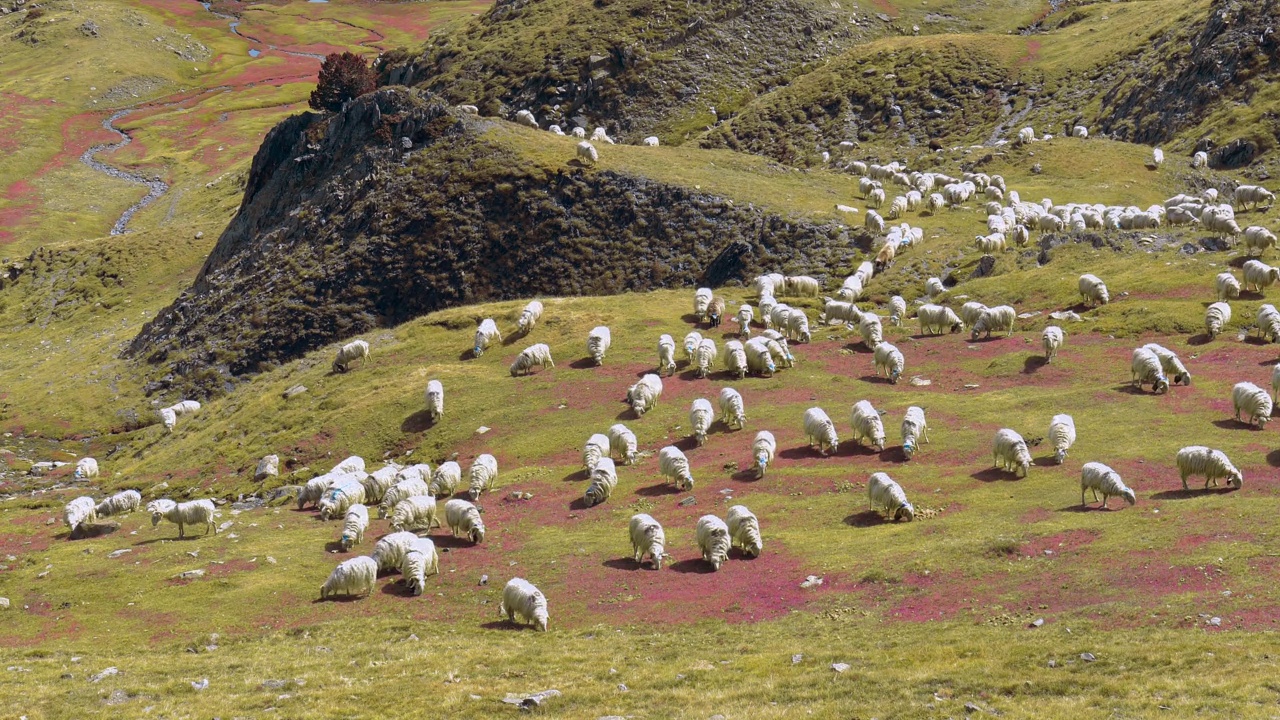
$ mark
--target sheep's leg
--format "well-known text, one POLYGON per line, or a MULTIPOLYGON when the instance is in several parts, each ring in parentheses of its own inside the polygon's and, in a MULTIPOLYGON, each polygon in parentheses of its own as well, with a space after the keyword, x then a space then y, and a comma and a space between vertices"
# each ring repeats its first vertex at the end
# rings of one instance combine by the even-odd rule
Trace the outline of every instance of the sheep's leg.
POLYGON ((184 526, 182 522, 178 522, 179 535, 179 539, 184 539, 184 526))

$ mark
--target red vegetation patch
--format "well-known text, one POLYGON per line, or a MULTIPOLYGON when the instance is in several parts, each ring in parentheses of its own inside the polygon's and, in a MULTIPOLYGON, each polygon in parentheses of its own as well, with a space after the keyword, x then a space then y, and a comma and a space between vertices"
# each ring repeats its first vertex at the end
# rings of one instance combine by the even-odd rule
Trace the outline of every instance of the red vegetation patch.
POLYGON ((1025 542, 1021 550, 1022 555, 1029 557, 1045 557, 1047 551, 1055 556, 1075 551, 1093 542, 1100 535, 1099 531, 1078 529, 1033 539, 1025 542))
POLYGON ((978 597, 990 589, 985 579, 966 578, 956 573, 933 573, 922 575, 913 573, 904 578, 900 586, 908 595, 891 602, 884 612, 887 618, 900 621, 915 622, 953 619, 966 610, 975 610, 979 604, 978 597))
POLYGON ((1018 64, 1027 64, 1038 60, 1040 56, 1041 43, 1036 40, 1029 40, 1027 43, 1027 53, 1018 59, 1018 64))

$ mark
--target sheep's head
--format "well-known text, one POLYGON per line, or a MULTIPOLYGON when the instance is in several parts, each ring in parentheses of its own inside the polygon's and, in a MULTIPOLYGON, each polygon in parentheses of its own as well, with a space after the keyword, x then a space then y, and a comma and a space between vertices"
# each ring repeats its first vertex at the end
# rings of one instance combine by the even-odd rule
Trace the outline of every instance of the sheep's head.
POLYGON ((915 449, 915 444, 913 440, 906 440, 903 445, 902 448, 905 459, 910 460, 912 459, 915 449))
POLYGON ((971 340, 975 341, 978 340, 981 331, 980 328, 980 323, 974 325, 971 332, 971 340))
POLYGON ((1174 384, 1188 386, 1191 384, 1191 373, 1184 371, 1180 373, 1174 374, 1172 379, 1174 384))
POLYGON ((1243 480, 1242 473, 1234 468, 1228 478, 1228 481, 1231 487, 1238 489, 1242 488, 1243 480))
POLYGON ((1067 449, 1064 448, 1056 450, 1055 455, 1055 460, 1057 464, 1062 464, 1067 456, 1067 449))
POLYGON ((686 470, 678 478, 680 489, 685 491, 692 490, 694 486, 694 480, 690 472, 686 470))
POLYGON ((1021 454, 1017 462, 1015 473, 1017 477, 1026 477, 1029 471, 1030 461, 1029 457, 1023 457, 1021 454))
POLYGON ((592 507, 600 502, 601 502, 600 494, 598 490, 594 485, 588 489, 584 495, 584 504, 588 507, 592 507))
POLYGON ((539 607, 534 610, 533 615, 534 623, 538 631, 545 632, 548 630, 548 625, 549 617, 546 609, 542 607, 539 607))
POLYGON ((877 435, 873 435, 872 440, 873 446, 878 453, 884 450, 885 441, 885 437, 882 431, 877 435))
POLYGON ((520 365, 519 360, 510 366, 510 374, 512 378, 517 376, 520 365))
POLYGON ((477 342, 473 349, 474 356, 478 358, 483 355, 484 349, 481 344, 477 342))
POLYGON ((959 320, 955 320, 950 327, 950 331, 952 334, 962 332, 964 328, 964 323, 959 320))
POLYGON ((1126 487, 1124 491, 1120 494, 1125 500, 1131 506, 1136 504, 1136 496, 1135 492, 1131 489, 1126 487))
POLYGON ((1159 376, 1153 383, 1153 392, 1157 394, 1162 394, 1168 391, 1170 386, 1168 380, 1163 376, 1159 376))
POLYGON ((903 520, 909 522, 914 521, 914 507, 909 503, 904 503, 894 512, 894 521, 903 520))
POLYGON ((472 526, 469 533, 469 537, 472 542, 478 544, 483 542, 486 530, 482 522, 476 520, 472 526))
POLYGON ((901 371, 895 370, 890 372, 889 379, 892 384, 896 384, 899 380, 901 375, 901 371))
POLYGON ((800 333, 800 337, 799 342, 804 343, 809 343, 811 340, 811 334, 810 330, 806 329, 800 333))
POLYGON ((755 458, 756 464, 759 469, 761 475, 763 475, 767 468, 768 464, 768 457, 766 453, 762 452, 757 454, 755 458))
POLYGON ((340 539, 340 545, 343 551, 349 551, 355 542, 355 538, 352 536, 344 532, 340 539))

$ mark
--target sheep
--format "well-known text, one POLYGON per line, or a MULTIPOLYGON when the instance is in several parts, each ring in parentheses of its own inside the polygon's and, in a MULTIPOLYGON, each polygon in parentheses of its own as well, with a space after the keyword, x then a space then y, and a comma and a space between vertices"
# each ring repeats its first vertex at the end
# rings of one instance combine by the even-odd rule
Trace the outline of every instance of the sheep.
POLYGON ((758 297, 771 296, 775 296, 784 290, 786 281, 784 275, 777 273, 769 273, 769 274, 758 276, 752 281, 752 287, 758 297))
POLYGON ((859 331, 864 343, 869 349, 874 347, 883 341, 883 331, 881 322, 878 316, 870 312, 865 312, 862 316, 859 326, 859 331))
POLYGON ((478 508, 471 502, 459 499, 451 499, 445 503, 444 509, 446 522, 451 531, 452 535, 456 537, 460 532, 476 544, 483 543, 486 530, 478 508))
POLYGON ((610 445, 610 451, 607 456, 611 458, 616 455, 624 464, 629 465, 635 462, 637 447, 637 439, 633 432, 620 422, 608 428, 607 434, 610 445))
POLYGON ((693 364, 697 349, 703 338, 700 332, 692 331, 685 336, 683 343, 683 350, 686 362, 689 364, 693 364))
POLYGON ((369 344, 361 338, 342 346, 337 353, 331 367, 333 373, 345 373, 356 360, 361 360, 362 366, 369 356, 369 344))
POLYGON ((1247 206, 1257 206, 1264 203, 1266 207, 1270 207, 1275 201, 1274 195, 1269 191, 1261 186, 1249 185, 1240 185, 1234 190, 1232 201, 1232 205, 1238 205, 1243 208, 1247 206))
POLYGON ((476 330, 473 348, 473 355, 477 358, 481 357, 486 349, 495 341, 502 342, 502 336, 495 322, 492 318, 484 318, 476 330))
POLYGON ((1259 336, 1268 338, 1270 342, 1275 342, 1280 341, 1280 314, 1272 304, 1264 304, 1259 309, 1256 318, 1256 328, 1259 336))
POLYGON ((758 478, 763 479, 768 465, 774 459, 776 452, 776 440, 771 432, 762 430, 758 432, 753 441, 752 453, 758 478))
POLYGON ((330 475, 326 474, 310 479, 299 491, 297 497, 297 509, 302 510, 309 503, 316 507, 324 492, 329 486, 333 478, 330 475))
POLYGON ((1158 148, 1153 148, 1152 155, 1147 164, 1148 168, 1157 169, 1163 164, 1164 156, 1162 149, 1158 148))
POLYGON ((534 329, 543 312, 543 305, 540 301, 534 300, 528 303, 522 311, 517 322, 518 333, 523 336, 526 335, 534 329))
POLYGON ((569 134, 573 137, 579 139, 584 139, 587 137, 585 129, 581 127, 574 127, 569 134))
POLYGON ((1215 288, 1218 300, 1234 299, 1239 297, 1241 286, 1239 282, 1231 272, 1227 271, 1218 274, 1215 279, 1215 288))
POLYGON ((375 561, 378 573, 393 570, 399 571, 402 569, 404 555, 412 549, 419 538, 414 532, 404 531, 397 531, 384 536, 376 542, 371 557, 375 561))
POLYGON ((696 373, 699 378, 705 378, 715 363, 718 356, 716 345, 711 338, 704 338, 699 344, 696 351, 696 373))
POLYGON ((1271 396, 1263 389, 1250 382, 1240 382, 1233 387, 1232 398, 1235 419, 1241 422, 1241 411, 1245 412, 1248 416, 1248 423, 1263 429, 1269 420, 1273 409, 1273 402, 1271 396))
POLYGON ((374 560, 366 555, 343 561, 335 568, 320 589, 320 599, 324 600, 330 597, 363 595, 368 598, 375 586, 378 566, 374 560))
POLYGON ((642 141, 642 145, 648 147, 655 147, 659 146, 660 142, 658 136, 647 136, 642 141))
POLYGON ((834 321, 857 324, 861 322, 863 313, 853 303, 836 300, 829 298, 824 298, 824 309, 820 316, 820 321, 827 322, 834 321))
POLYGON ((545 595, 532 584, 521 578, 513 578, 504 586, 502 602, 499 607, 499 616, 505 615, 509 622, 515 622, 517 615, 524 622, 534 625, 538 631, 546 632, 549 620, 545 595))
POLYGON ((332 518, 342 516, 351 505, 363 503, 365 499, 364 494, 364 487, 357 475, 345 475, 326 490, 317 505, 321 521, 326 521, 332 518))
POLYGON ((153 527, 157 526, 162 519, 178 525, 180 539, 185 538, 185 525, 205 525, 205 536, 214 531, 215 506, 211 500, 205 499, 181 503, 176 503, 172 500, 162 499, 148 503, 147 511, 151 513, 153 527))
POLYGON ((821 289, 820 283, 814 278, 807 276, 789 276, 785 278, 785 292, 787 295, 804 297, 817 297, 821 289))
POLYGON ((1243 242, 1248 251, 1249 255, 1253 256, 1254 250, 1258 250, 1260 254, 1265 254, 1266 248, 1275 247, 1277 243, 1277 236, 1264 227, 1258 226, 1249 226, 1243 230, 1243 242))
POLYGON ((1092 490, 1095 502, 1098 498, 1098 494, 1102 493, 1102 508, 1106 508, 1110 496, 1121 496, 1129 505, 1133 505, 1137 502, 1135 492, 1124 484, 1119 474, 1108 466, 1097 462, 1089 462, 1082 465, 1081 476, 1081 506, 1087 506, 1085 496, 1086 490, 1092 490))
POLYGON ((798 343, 807 343, 811 341, 811 335, 808 318, 805 312, 798 308, 793 308, 788 315, 786 333, 788 339, 793 340, 798 343))
POLYGON ((1076 138, 1083 139, 1088 139, 1088 130, 1085 126, 1079 125, 1075 125, 1072 130, 1072 136, 1076 138))
POLYGON ((689 467, 688 459, 680 449, 674 446, 665 446, 659 452, 659 473, 675 485, 677 489, 684 491, 692 490, 694 486, 694 480, 689 467))
POLYGON ((914 520, 914 507, 907 499, 903 488, 887 474, 882 472, 876 472, 871 475, 867 485, 869 508, 873 511, 879 508, 893 521, 904 520, 909 522, 914 520))
POLYGON ((515 122, 535 129, 539 129, 539 124, 535 116, 530 110, 524 109, 517 111, 515 117, 515 122))
POLYGON ((902 326, 903 320, 907 313, 907 305, 905 299, 897 295, 893 295, 889 301, 889 320, 891 325, 898 327, 902 326))
POLYGON ((443 415, 444 409, 444 389, 442 383, 438 380, 433 379, 428 382, 425 395, 426 399, 426 410, 429 420, 433 425, 438 422, 443 415))
POLYGON ((988 309, 984 304, 975 301, 965 302, 960 311, 960 316, 964 324, 971 326, 977 322, 983 312, 988 309))
POLYGON ((821 408, 815 407, 807 410, 803 417, 803 424, 807 440, 811 449, 816 445, 820 453, 825 456, 829 447, 831 452, 837 452, 839 441, 834 424, 821 408))
POLYGON ((727 527, 730 538, 730 547, 740 547, 744 555, 751 557, 759 557, 763 546, 758 519, 745 505, 736 505, 729 508, 727 516, 727 527))
POLYGON ((933 192, 928 195, 925 202, 927 212, 934 215, 944 207, 945 207, 946 201, 944 197, 941 193, 933 192))
POLYGON ((656 372, 660 377, 665 370, 667 375, 673 375, 676 371, 675 348, 675 342, 671 335, 667 334, 662 334, 659 339, 657 348, 658 358, 658 366, 656 372))
POLYGON ((883 188, 872 188, 866 197, 868 208, 878 208, 882 207, 886 199, 886 195, 883 188))
POLYGON ((904 196, 899 195, 894 197, 890 204, 888 215, 889 219, 897 219, 902 217, 907 211, 909 207, 909 200, 904 196))
POLYGON ((397 532, 419 530, 428 530, 439 525, 437 517, 437 502, 435 497, 430 494, 413 496, 400 501, 395 505, 391 515, 391 529, 397 532))
POLYGON ((364 490, 364 503, 369 504, 380 503, 388 490, 398 482, 398 475, 405 468, 394 463, 390 463, 371 474, 364 475, 360 480, 364 490))
POLYGON ((77 463, 73 476, 78 479, 87 479, 99 476, 99 467, 96 459, 89 457, 85 457, 80 459, 77 463))
POLYGON ((864 227, 874 233, 884 233, 885 225, 884 219, 878 213, 873 210, 868 210, 864 218, 864 227))
POLYGON ((588 165, 594 165, 598 162, 599 154, 594 145, 585 139, 576 144, 576 158, 581 162, 588 165))
POLYGON ((932 304, 927 304, 920 307, 917 311, 917 316, 920 322, 920 334, 941 334, 948 329, 953 333, 962 331, 965 323, 948 307, 932 304))
POLYGON ((726 368, 740 379, 744 378, 749 367, 745 348, 742 342, 734 340, 730 340, 725 343, 725 362, 726 368))
POLYGON ((141 494, 135 490, 124 490, 109 497, 98 503, 95 509, 95 517, 100 518, 129 513, 138 509, 141 505, 141 494))
POLYGON ((768 348, 771 355, 778 357, 780 365, 785 368, 789 368, 794 366, 795 359, 789 350, 787 339, 778 332, 771 330, 765 330, 762 334, 761 338, 768 348))
POLYGON ((859 443, 864 439, 868 440, 877 452, 884 451, 885 433, 882 420, 880 415, 867 400, 861 400, 854 404, 851 413, 851 424, 853 429, 854 441, 859 443))
POLYGON ((694 297, 694 314, 697 316, 698 322, 706 322, 708 310, 713 297, 713 291, 709 288, 704 287, 696 289, 694 297))
POLYGON ((1276 364, 1273 368, 1271 384, 1272 386, 1272 392, 1273 402, 1280 398, 1280 364, 1276 364))
POLYGON ((749 305, 744 303, 739 308, 734 318, 739 327, 739 336, 744 339, 750 337, 750 325, 754 318, 754 309, 749 305))
POLYGON ((449 461, 439 465, 434 472, 428 485, 428 491, 431 496, 438 497, 449 497, 455 494, 461 482, 462 473, 460 464, 455 461, 449 461))
POLYGON ((892 384, 896 384, 901 376, 905 362, 902 354, 893 344, 882 342, 874 347, 874 360, 877 377, 884 371, 885 375, 892 384))
POLYGON ((771 376, 775 373, 777 368, 767 339, 762 337, 756 337, 747 341, 744 346, 748 370, 758 374, 771 376))
POLYGON ((95 500, 88 496, 81 496, 67 503, 64 509, 64 522, 69 529, 71 536, 75 536, 84 526, 97 520, 95 500))
POLYGON ((1132 377, 1132 384, 1140 389, 1144 384, 1151 384, 1153 393, 1160 394, 1168 391, 1169 385, 1167 378, 1164 373, 1159 358, 1152 352, 1144 348, 1138 348, 1133 351, 1131 363, 1132 377))
POLYGON ((169 407, 177 416, 192 414, 201 409, 201 403, 193 400, 184 400, 169 407))
POLYGON ((1208 164, 1208 154, 1204 151, 1198 151, 1193 154, 1191 162, 1191 168, 1197 168, 1206 167, 1208 164))
POLYGON ((617 484, 616 468, 612 459, 608 458, 601 458, 590 476, 590 484, 584 495, 584 503, 586 507, 592 507, 602 503, 610 497, 617 484))
POLYGON ((1222 302, 1215 302, 1208 307, 1206 311, 1205 324, 1206 332, 1211 340, 1223 331, 1226 324, 1230 322, 1231 318, 1231 309, 1228 303, 1222 302))
POLYGON ((702 553, 702 558, 712 566, 713 570, 718 571, 720 567, 726 560, 731 544, 729 529, 724 521, 713 515, 704 515, 698 521, 696 527, 696 538, 702 553))
POLYGON ((594 129, 591 139, 592 141, 603 142, 610 144, 615 144, 614 140, 607 134, 606 128, 599 126, 594 129))
POLYGON ((643 564, 643 558, 647 555, 650 559, 655 570, 660 570, 665 552, 665 534, 663 528, 654 518, 647 514, 641 513, 632 516, 629 522, 629 535, 634 555, 634 559, 637 564, 643 564))
POLYGON ((1023 145, 1030 144, 1035 141, 1035 132, 1033 128, 1029 127, 1025 127, 1018 131, 1016 142, 1017 145, 1023 145))
POLYGON ((726 306, 724 298, 720 296, 713 297, 707 312, 709 323, 709 327, 720 327, 726 306))
POLYGON ((1206 478, 1204 488, 1208 488, 1211 481, 1216 487, 1218 479, 1226 479, 1231 487, 1238 489, 1243 485, 1243 474, 1235 467, 1223 452, 1202 446, 1187 446, 1178 451, 1176 459, 1184 490, 1188 490, 1187 478, 1196 475, 1202 475, 1206 478))
POLYGON ((1055 463, 1062 464, 1065 460, 1068 451, 1076 439, 1076 432, 1073 418, 1069 415, 1063 414, 1053 416, 1049 428, 1048 437, 1053 444, 1055 451, 1055 463))
POLYGON ((557 124, 553 124, 548 127, 548 131, 552 133, 559 136, 565 136, 563 129, 557 124))
POLYGON ((469 486, 468 495, 472 501, 476 501, 487 490, 492 490, 498 471, 497 459, 492 454, 481 454, 474 459, 469 470, 469 486))
POLYGON ((657 374, 647 373, 627 390, 626 399, 635 414, 640 417, 655 406, 663 391, 663 384, 661 379, 657 374))
POLYGON ((719 420, 732 429, 741 429, 745 427, 745 412, 743 399, 740 393, 732 388, 726 387, 721 390, 718 397, 720 412, 719 420))
POLYGON ((417 538, 409 549, 404 554, 401 567, 402 581, 413 596, 421 596, 425 589, 425 575, 439 575, 439 555, 432 540, 425 538, 417 538))
POLYGON ((893 264, 899 244, 900 243, 892 239, 888 239, 880 248, 873 262, 878 272, 882 272, 893 264))
POLYGON ((975 236, 976 247, 984 254, 990 254, 996 252, 1003 252, 1007 250, 1007 242, 1003 233, 996 232, 986 236, 975 236))
POLYGON ((600 458, 610 455, 610 443, 609 438, 605 435, 596 433, 592 435, 587 442, 583 451, 583 466, 589 472, 594 469, 600 458))
POLYGON ((555 367, 549 347, 543 343, 538 343, 528 347, 519 354, 509 369, 512 378, 522 374, 527 375, 535 365, 543 369, 555 367))
POLYGON ((997 431, 993 441, 993 460, 995 467, 1015 473, 1015 477, 1026 477, 1031 463, 1030 453, 1025 440, 1016 432, 1008 428, 997 431))
POLYGON ((766 325, 766 329, 776 329, 781 332, 785 332, 788 328, 788 319, 793 309, 789 305, 782 303, 778 303, 769 308, 766 325))
POLYGON ((1086 306, 1105 305, 1109 303, 1109 294, 1104 282, 1093 274, 1082 274, 1078 280, 1078 291, 1086 306))
POLYGON ((597 366, 601 366, 608 350, 611 345, 611 333, 608 327, 602 326, 597 326, 590 331, 587 340, 587 352, 597 366))
POLYGON ((1164 372, 1175 385, 1190 385, 1192 380, 1191 375, 1181 361, 1177 354, 1155 343, 1150 343, 1142 347, 1157 356, 1164 372))
POLYGON ((378 519, 388 518, 399 503, 413 497, 430 495, 427 479, 422 477, 415 477, 399 481, 389 489, 388 489, 379 505, 378 519))
POLYGON ((163 408, 157 411, 162 424, 165 428, 166 432, 172 432, 176 424, 176 414, 169 408, 163 408))
POLYGON ((698 398, 693 401, 689 417, 691 426, 691 432, 698 447, 705 444, 708 430, 714 418, 714 413, 711 403, 704 398, 698 398))
POLYGON ((1016 319, 1016 312, 1012 307, 1003 305, 984 309, 972 327, 971 339, 976 341, 981 333, 986 332, 986 337, 990 338, 992 331, 1007 331, 1006 337, 1012 336, 1016 319))
POLYGON ((369 524, 369 517, 367 507, 362 504, 356 504, 349 507, 345 513, 343 530, 340 537, 340 545, 343 552, 347 552, 356 544, 362 543, 369 524))
POLYGON ((1060 347, 1064 344, 1065 335, 1064 331, 1058 326, 1047 326, 1042 334, 1042 342, 1045 353, 1045 363, 1051 363, 1056 356, 1060 347))
POLYGON ((929 277, 925 284, 925 294, 932 299, 947 292, 941 280, 936 277, 929 277))
POLYGON ((928 429, 923 408, 915 406, 909 406, 906 411, 901 427, 903 453, 906 460, 911 460, 917 448, 918 440, 929 444, 928 429))

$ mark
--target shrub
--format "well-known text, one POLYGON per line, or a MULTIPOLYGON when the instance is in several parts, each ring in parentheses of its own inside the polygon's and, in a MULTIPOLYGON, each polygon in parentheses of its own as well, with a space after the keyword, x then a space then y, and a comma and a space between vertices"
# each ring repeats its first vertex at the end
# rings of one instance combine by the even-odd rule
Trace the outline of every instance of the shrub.
POLYGON ((310 96, 309 103, 310 107, 316 110, 335 112, 341 110, 345 102, 375 90, 375 78, 374 73, 362 57, 350 52, 328 54, 320 68, 317 86, 310 96))

